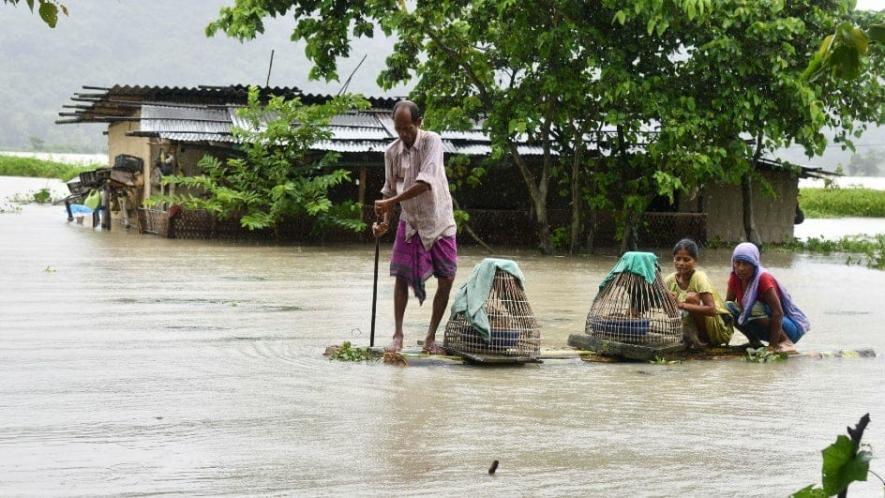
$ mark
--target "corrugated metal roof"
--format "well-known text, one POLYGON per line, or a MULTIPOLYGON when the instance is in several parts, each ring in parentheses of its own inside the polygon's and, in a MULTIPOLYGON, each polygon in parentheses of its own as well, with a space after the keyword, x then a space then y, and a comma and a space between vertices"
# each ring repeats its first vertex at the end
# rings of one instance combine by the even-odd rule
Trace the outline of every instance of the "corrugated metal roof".
POLYGON ((232 135, 228 134, 197 133, 179 132, 161 132, 157 135, 163 139, 176 142, 197 143, 213 142, 236 143, 237 141, 232 135))
POLYGON ((377 117, 378 113, 372 112, 348 112, 348 113, 335 116, 331 119, 331 124, 335 126, 343 126, 383 128, 382 127, 377 117))
POLYGON ((445 130, 440 133, 442 139, 455 140, 463 140, 489 142, 490 141, 487 135, 483 132, 478 130, 466 131, 459 131, 445 130))
POLYGON ((393 139, 384 130, 379 127, 370 128, 368 127, 352 127, 330 126, 334 139, 341 140, 379 140, 389 142, 393 139))
MULTIPOLYGON (((481 144, 463 144, 455 143, 445 140, 443 141, 444 151, 448 153, 481 156, 490 155, 492 150, 491 145, 481 144)), ((521 155, 543 155, 543 148, 539 146, 520 145, 516 147, 521 155)), ((555 155, 554 151, 550 152, 555 155)))
POLYGON ((143 119, 159 119, 178 120, 201 121, 212 121, 229 122, 230 120, 227 109, 211 108, 191 106, 142 105, 140 116, 143 119))
MULTIPOLYGON (((248 129, 252 124, 238 115, 239 105, 214 106, 178 104, 174 105, 147 104, 141 106, 140 129, 132 134, 140 135, 151 134, 167 140, 191 143, 212 142, 235 143, 239 141, 230 134, 233 127, 248 129)), ((333 135, 331 139, 317 143, 313 149, 348 153, 374 152, 382 153, 396 137, 389 111, 370 111, 347 112, 334 117, 330 129, 333 135)), ((491 154, 491 145, 488 136, 479 130, 463 131, 442 131, 444 153, 483 156, 491 154)), ((543 149, 537 146, 521 145, 517 149, 524 155, 543 155, 543 149)))
POLYGON ((347 153, 372 152, 383 153, 390 143, 364 140, 342 140, 334 139, 327 141, 321 141, 315 144, 312 149, 317 150, 347 153))

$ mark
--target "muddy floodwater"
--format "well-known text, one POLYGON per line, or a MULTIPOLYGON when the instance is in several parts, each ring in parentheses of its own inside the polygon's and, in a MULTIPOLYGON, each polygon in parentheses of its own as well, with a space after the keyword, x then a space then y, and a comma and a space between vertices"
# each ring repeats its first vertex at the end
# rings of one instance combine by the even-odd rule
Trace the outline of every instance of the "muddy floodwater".
MULTIPOLYGON (((865 436, 877 456, 871 467, 885 475, 885 361, 881 359, 798 359, 781 363, 699 362, 674 365, 562 363, 509 369, 456 366, 394 366, 330 362, 321 355, 327 345, 347 340, 367 345, 372 293, 373 246, 365 245, 327 247, 265 246, 155 238, 117 229, 107 232, 66 223, 62 207, 30 205, 0 218, 0 496, 203 494, 347 495, 708 496, 784 496, 820 479, 820 450, 867 411, 873 419, 865 436), (491 461, 501 461, 495 477, 486 474, 491 461)), ((762 259, 811 318, 813 329, 799 344, 800 351, 823 351, 871 347, 885 354, 885 272, 842 264, 842 258, 766 252, 762 259)), ((616 258, 541 258, 530 251, 502 253, 518 261, 526 275, 526 293, 541 324, 544 347, 564 346, 568 334, 581 332, 596 288, 616 258)), ((392 332, 392 281, 382 275, 379 296, 379 342, 392 332)), ((421 339, 431 311, 411 300, 406 315, 407 343, 421 339)), ((701 259, 711 278, 724 290, 729 252, 707 251, 701 259)), ((47 181, 0 178, 0 197, 44 185, 47 181)), ((484 255, 474 248, 462 250, 457 286, 484 255)), ((850 496, 882 496, 882 485, 871 481, 852 486, 850 496)))

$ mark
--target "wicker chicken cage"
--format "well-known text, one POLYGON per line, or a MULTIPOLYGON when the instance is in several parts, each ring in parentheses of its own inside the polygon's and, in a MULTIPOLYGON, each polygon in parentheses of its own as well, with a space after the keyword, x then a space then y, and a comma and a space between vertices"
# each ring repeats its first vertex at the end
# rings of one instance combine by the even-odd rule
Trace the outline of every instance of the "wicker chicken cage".
POLYGON ((477 327, 476 320, 471 320, 468 311, 453 312, 445 330, 444 344, 446 351, 467 358, 482 362, 491 362, 516 363, 537 362, 540 355, 540 328, 529 304, 520 279, 508 272, 497 268, 488 295, 482 307, 482 311, 487 317, 487 333, 482 332, 483 326, 477 327))
POLYGON ((650 253, 626 253, 601 287, 587 316, 585 332, 600 340, 655 348, 680 345, 683 337, 681 311, 677 308, 675 299, 668 292, 663 282, 655 255, 650 253))

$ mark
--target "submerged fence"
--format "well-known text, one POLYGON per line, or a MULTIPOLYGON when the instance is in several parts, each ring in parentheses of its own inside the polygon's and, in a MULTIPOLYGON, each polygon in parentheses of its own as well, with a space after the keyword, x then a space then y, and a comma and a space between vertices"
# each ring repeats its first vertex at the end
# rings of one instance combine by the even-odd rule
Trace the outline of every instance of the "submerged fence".
MULTIPOLYGON (((245 240, 257 241, 268 240, 314 242, 367 242, 372 240, 369 228, 374 217, 371 204, 363 209, 363 216, 368 228, 362 233, 354 233, 339 229, 317 231, 310 220, 292 220, 282 223, 274 230, 249 230, 241 227, 237 220, 220 220, 206 211, 192 210, 170 211, 145 208, 138 209, 139 232, 169 238, 196 239, 245 240)), ((536 226, 528 212, 513 210, 466 210, 470 217, 469 225, 487 244, 500 246, 529 247, 537 245, 536 226)), ((702 243, 707 240, 707 215, 702 213, 650 213, 642 215, 639 233, 641 243, 646 246, 668 246, 680 238, 689 237, 702 243)), ((594 247, 616 245, 614 215, 609 212, 597 213, 592 235, 594 247)), ((568 210, 553 210, 548 213, 552 228, 568 226, 568 210)), ((459 244, 471 245, 475 242, 463 231, 458 237, 459 244)), ((392 240, 397 220, 393 218, 391 232, 384 237, 392 240)))

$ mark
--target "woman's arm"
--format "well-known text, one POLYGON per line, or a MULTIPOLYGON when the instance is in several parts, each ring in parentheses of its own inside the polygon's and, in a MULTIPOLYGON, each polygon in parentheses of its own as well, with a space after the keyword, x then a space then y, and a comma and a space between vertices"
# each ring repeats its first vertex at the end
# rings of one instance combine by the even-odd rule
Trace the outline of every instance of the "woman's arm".
POLYGON ((682 302, 678 304, 678 308, 694 313, 698 313, 705 316, 715 316, 717 312, 712 294, 705 292, 699 294, 700 299, 700 303, 696 304, 688 302, 682 302))
POLYGON ((759 296, 759 300, 768 305, 771 311, 770 319, 770 336, 769 345, 775 347, 787 338, 782 328, 782 323, 784 314, 780 300, 776 288, 769 288, 759 296))

